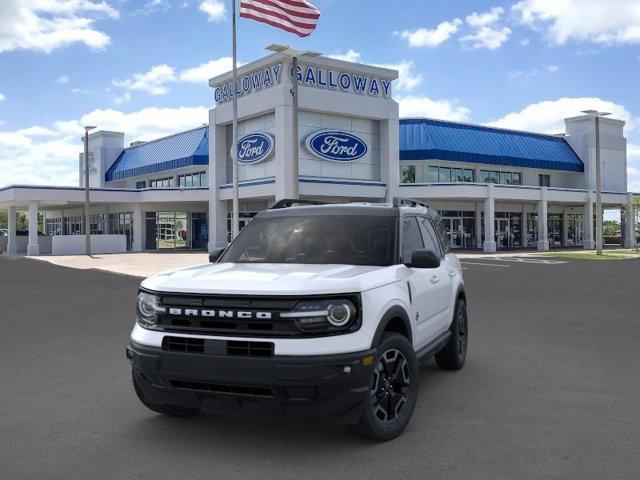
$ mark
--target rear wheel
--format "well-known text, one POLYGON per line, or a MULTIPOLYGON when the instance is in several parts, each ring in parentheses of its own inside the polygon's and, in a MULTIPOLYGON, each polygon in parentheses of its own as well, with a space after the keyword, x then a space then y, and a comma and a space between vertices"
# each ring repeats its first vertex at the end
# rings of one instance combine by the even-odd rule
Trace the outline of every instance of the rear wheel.
POLYGON ((409 341, 402 335, 393 333, 385 335, 378 349, 377 361, 372 376, 369 394, 365 403, 361 419, 353 429, 359 434, 378 441, 385 441, 393 439, 403 431, 409 422, 416 404, 419 388, 419 378, 417 362, 413 348, 409 341))
POLYGON ((454 318, 450 327, 451 336, 447 344, 442 350, 435 355, 435 360, 438 366, 443 369, 454 370, 461 369, 464 365, 466 359, 468 340, 468 322, 466 306, 466 302, 461 298, 457 300, 454 318))
POLYGON ((200 412, 201 408, 192 408, 169 405, 157 405, 150 402, 146 399, 138 384, 134 373, 132 371, 132 379, 134 390, 139 399, 143 405, 154 412, 169 416, 178 417, 187 417, 195 415, 200 412))

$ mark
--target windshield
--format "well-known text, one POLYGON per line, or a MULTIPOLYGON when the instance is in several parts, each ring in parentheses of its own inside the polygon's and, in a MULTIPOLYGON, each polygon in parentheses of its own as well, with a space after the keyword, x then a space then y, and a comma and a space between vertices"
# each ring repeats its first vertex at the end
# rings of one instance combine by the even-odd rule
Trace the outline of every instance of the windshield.
POLYGON ((294 216, 272 217, 257 217, 248 224, 219 260, 221 262, 248 263, 283 263, 369 265, 384 266, 393 264, 395 239, 395 217, 388 216, 322 215, 301 217, 294 216))

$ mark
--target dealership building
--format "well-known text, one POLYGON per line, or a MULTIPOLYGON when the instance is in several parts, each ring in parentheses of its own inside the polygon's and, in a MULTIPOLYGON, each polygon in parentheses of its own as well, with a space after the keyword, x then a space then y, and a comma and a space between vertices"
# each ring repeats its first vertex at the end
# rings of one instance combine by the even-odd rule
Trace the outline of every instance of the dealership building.
MULTIPOLYGON (((318 56, 302 56, 299 64, 298 177, 294 175, 292 77, 291 58, 276 53, 238 68, 239 80, 234 92, 238 96, 239 140, 238 167, 241 228, 262 209, 299 191, 301 198, 333 202, 383 202, 395 196, 419 198, 440 212, 450 233, 451 248, 493 251, 504 249, 529 248, 543 250, 560 247, 594 248, 594 223, 596 136, 594 118, 582 115, 565 119, 565 132, 554 136, 423 118, 401 119, 391 91, 398 71, 318 56)), ((89 136, 89 182, 91 193, 91 230, 93 253, 171 250, 210 250, 226 244, 230 237, 232 190, 231 150, 234 88, 230 72, 209 80, 215 104, 209 113, 209 124, 160 139, 124 146, 125 132, 97 131, 89 136)), ((0 238, 0 247, 11 254, 24 253, 30 255, 83 253, 84 155, 79 156, 79 187, 17 185, 0 188, 0 209, 9 211, 8 235, 0 238), (29 233, 17 231, 17 212, 28 212, 29 233)), ((622 242, 627 248, 634 245, 633 193, 627 191, 627 144, 621 119, 603 118, 599 120, 604 208, 622 211, 622 242)))

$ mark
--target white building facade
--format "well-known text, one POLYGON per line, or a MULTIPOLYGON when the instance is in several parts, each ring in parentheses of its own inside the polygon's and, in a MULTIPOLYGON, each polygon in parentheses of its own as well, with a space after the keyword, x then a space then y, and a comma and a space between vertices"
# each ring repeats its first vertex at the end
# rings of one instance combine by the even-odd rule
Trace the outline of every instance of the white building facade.
MULTIPOLYGON (((302 198, 331 202, 358 201, 382 202, 399 195, 423 200, 440 211, 449 229, 452 248, 495 250, 517 248, 594 247, 595 163, 595 119, 584 116, 566 119, 566 133, 558 137, 426 119, 399 119, 398 104, 393 100, 392 87, 397 71, 316 56, 299 58, 298 179, 294 178, 292 76, 291 58, 277 53, 240 67, 238 84, 239 140, 238 166, 241 227, 258 212, 280 199, 291 198, 297 186, 302 198)), ((153 141, 125 146, 123 132, 98 131, 89 136, 92 240, 94 253, 170 250, 212 250, 229 242, 232 189, 232 81, 230 73, 209 80, 215 103, 209 114, 209 125, 153 141)), ((80 187, 11 186, 0 189, 0 209, 9 210, 8 236, 0 237, 0 248, 10 253, 43 254, 85 253, 77 234, 83 234, 84 158, 79 156, 80 187), (28 229, 18 229, 17 212, 28 212, 28 229)), ((632 210, 633 193, 627 192, 625 122, 604 118, 600 126, 603 179, 603 204, 623 211, 623 245, 635 245, 635 228, 632 210)))

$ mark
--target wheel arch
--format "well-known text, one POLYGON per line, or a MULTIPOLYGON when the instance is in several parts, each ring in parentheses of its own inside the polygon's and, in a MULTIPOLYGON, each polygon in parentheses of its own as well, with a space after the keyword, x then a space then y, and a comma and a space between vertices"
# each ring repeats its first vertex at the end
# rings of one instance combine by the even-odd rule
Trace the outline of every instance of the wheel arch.
POLYGON ((409 316, 405 309, 400 306, 396 305, 389 308, 382 317, 375 332, 372 343, 372 348, 379 345, 385 332, 393 332, 398 333, 404 336, 413 344, 412 328, 409 316))

